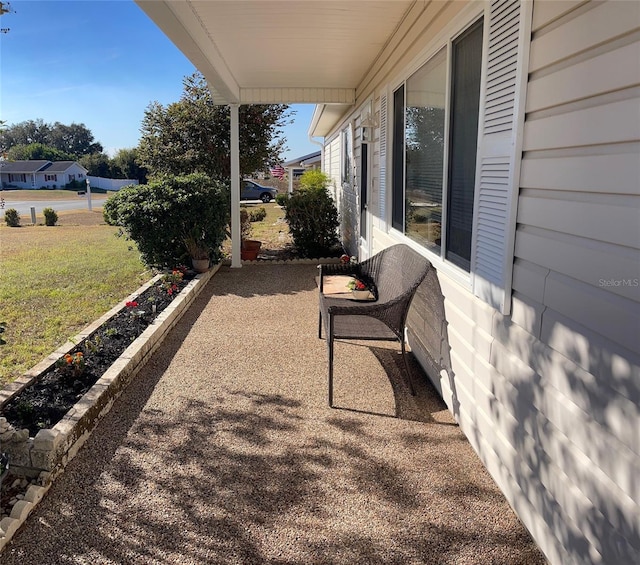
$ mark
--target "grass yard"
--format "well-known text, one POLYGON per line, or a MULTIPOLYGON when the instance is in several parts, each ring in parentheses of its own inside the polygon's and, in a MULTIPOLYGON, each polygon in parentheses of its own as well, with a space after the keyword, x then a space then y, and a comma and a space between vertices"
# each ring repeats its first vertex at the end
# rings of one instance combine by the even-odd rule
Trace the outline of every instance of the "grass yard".
MULTIPOLYGON (((0 322, 6 322, 6 330, 3 336, 7 343, 0 347, 0 383, 11 381, 45 357, 87 325, 110 309, 152 276, 139 259, 137 251, 128 249, 133 243, 114 236, 118 229, 104 223, 101 207, 92 210, 58 211, 58 226, 46 227, 41 213, 36 218, 38 225, 8 228, 3 220, 0 226, 0 322)), ((268 204, 243 204, 250 211, 264 207, 268 215, 261 221, 252 223, 252 238, 262 240, 264 249, 279 251, 291 244, 288 226, 284 220, 284 211, 273 202, 268 204)), ((12 200, 41 200, 46 199, 77 200, 76 192, 59 190, 21 191, 3 191, 5 200, 10 192, 12 200)), ((230 255, 232 242, 226 241, 222 250, 230 255)))
MULTIPOLYGON (((131 243, 114 236, 118 229, 104 224, 100 208, 92 212, 86 211, 59 212, 59 226, 47 227, 41 225, 9 228, 3 223, 0 227, 0 322, 6 322, 6 330, 3 336, 7 343, 0 347, 0 381, 5 382, 12 380, 41 360, 84 327, 104 313, 150 278, 151 274, 140 261, 137 251, 128 249, 131 243)), ((46 191, 47 195, 65 191, 46 191)))
MULTIPOLYGON (((252 229, 250 237, 252 239, 261 240, 263 249, 274 250, 281 250, 292 243, 288 225, 284 219, 285 215, 284 210, 273 202, 266 204, 258 204, 242 202, 241 206, 246 208, 249 213, 264 207, 266 212, 266 216, 263 220, 251 223, 252 229)), ((231 242, 228 238, 223 244, 223 251, 227 257, 231 257, 231 242)))

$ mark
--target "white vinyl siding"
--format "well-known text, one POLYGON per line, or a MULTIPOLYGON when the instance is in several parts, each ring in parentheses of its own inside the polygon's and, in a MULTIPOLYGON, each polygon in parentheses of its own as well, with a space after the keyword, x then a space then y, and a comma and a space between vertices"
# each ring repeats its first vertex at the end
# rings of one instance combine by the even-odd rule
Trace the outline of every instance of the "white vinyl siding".
POLYGON ((640 4, 632 2, 534 3, 534 11, 517 222, 512 323, 516 323, 518 338, 512 329, 500 340, 504 353, 520 356, 526 343, 531 342, 529 362, 540 385, 531 388, 537 421, 547 432, 540 437, 538 473, 545 488, 538 512, 557 504, 547 521, 565 524, 561 535, 557 532, 562 563, 632 563, 640 554, 640 485, 634 478, 640 476, 640 173, 640 97, 636 89, 640 83, 640 4))

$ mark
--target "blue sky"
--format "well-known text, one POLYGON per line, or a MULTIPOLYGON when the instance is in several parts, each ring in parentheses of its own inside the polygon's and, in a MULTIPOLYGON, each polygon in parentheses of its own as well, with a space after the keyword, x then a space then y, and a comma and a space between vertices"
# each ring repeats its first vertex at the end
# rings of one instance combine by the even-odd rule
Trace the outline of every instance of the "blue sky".
MULTIPOLYGON (((181 94, 183 77, 194 72, 196 68, 163 34, 132 0, 91 0, 69 1, 41 0, 16 0, 9 3, 15 12, 1 16, 0 27, 11 29, 7 34, 0 34, 0 118, 10 124, 40 118, 47 122, 84 123, 110 154, 121 148, 135 147, 138 143, 140 124, 149 102, 157 101, 164 105, 178 100, 181 94)), ((283 156, 285 161, 319 150, 308 141, 307 132, 313 110, 313 105, 295 105, 294 124, 283 131, 289 149, 283 156)))

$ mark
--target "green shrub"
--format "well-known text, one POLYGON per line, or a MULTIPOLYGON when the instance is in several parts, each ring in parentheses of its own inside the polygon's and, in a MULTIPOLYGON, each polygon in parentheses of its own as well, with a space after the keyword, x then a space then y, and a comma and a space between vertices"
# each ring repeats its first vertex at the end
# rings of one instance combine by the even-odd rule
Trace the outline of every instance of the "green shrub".
POLYGON ((249 213, 249 218, 251 222, 256 222, 261 221, 266 217, 267 213, 265 208, 264 207, 260 207, 260 208, 253 210, 252 209, 249 213))
POLYGON ((290 196, 286 193, 278 193, 275 198, 276 204, 282 207, 285 207, 286 203, 290 196))
POLYGON ((16 209, 10 208, 5 211, 5 221, 8 227, 20 227, 20 216, 16 209))
POLYGON ((319 171, 307 171, 302 176, 300 182, 302 189, 294 193, 285 203, 285 217, 295 244, 300 254, 306 257, 322 257, 330 253, 339 243, 337 229, 339 224, 337 209, 333 200, 327 189, 330 180, 327 175, 319 171))
POLYGON ((252 234, 252 230, 251 221, 249 213, 245 207, 241 207, 240 212, 240 218, 241 242, 250 238, 252 234))
POLYGON ((143 261, 149 266, 171 268, 187 261, 188 254, 185 242, 188 238, 195 238, 205 249, 213 263, 217 262, 221 255, 220 247, 226 236, 229 221, 230 195, 229 186, 219 181, 215 181, 200 172, 183 176, 166 176, 144 185, 127 186, 108 198, 103 207, 103 214, 107 224, 120 226, 128 238, 136 242, 143 261))
POLYGON ((55 226, 58 220, 58 216, 56 212, 55 212, 53 208, 48 207, 43 209, 43 213, 45 220, 45 226, 55 226))
POLYGON ((304 174, 300 177, 299 184, 300 190, 314 190, 327 189, 331 180, 327 174, 318 169, 312 169, 302 173, 304 174))
POLYGON ((74 179, 65 185, 65 189, 76 190, 82 189, 86 189, 86 180, 78 180, 74 179))

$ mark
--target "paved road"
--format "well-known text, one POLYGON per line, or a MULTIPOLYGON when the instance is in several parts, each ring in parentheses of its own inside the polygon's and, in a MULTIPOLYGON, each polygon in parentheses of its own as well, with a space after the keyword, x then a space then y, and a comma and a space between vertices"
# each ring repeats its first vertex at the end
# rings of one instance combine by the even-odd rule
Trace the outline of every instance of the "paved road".
MULTIPOLYGON (((84 209, 88 209, 87 197, 78 197, 74 200, 45 200, 39 201, 13 200, 4 195, 5 205, 4 209, 0 209, 0 217, 4 217, 5 210, 9 208, 15 208, 22 217, 30 217, 30 211, 31 207, 35 207, 37 214, 41 214, 44 207, 52 207, 56 212, 68 210, 84 209)), ((107 197, 103 194, 98 195, 92 195, 92 207, 97 207, 102 206, 107 197)))

